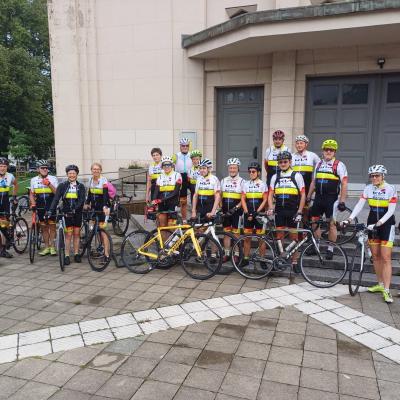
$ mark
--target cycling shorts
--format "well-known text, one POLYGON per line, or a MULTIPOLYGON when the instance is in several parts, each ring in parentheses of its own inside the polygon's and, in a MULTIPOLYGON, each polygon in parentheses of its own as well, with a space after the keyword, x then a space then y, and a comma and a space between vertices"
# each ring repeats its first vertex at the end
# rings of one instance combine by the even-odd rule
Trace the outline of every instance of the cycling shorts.
POLYGON ((189 189, 188 174, 186 173, 181 173, 182 179, 182 183, 180 191, 180 198, 187 198, 188 190, 189 189))
POLYGON ((255 218, 254 218, 251 220, 248 219, 248 215, 245 215, 244 218, 244 233, 253 233, 254 231, 254 229, 257 234, 264 234, 265 232, 265 230, 263 230, 263 224, 260 222, 255 218))
POLYGON ((163 202, 158 205, 158 210, 156 210, 160 213, 175 212, 176 207, 177 205, 175 200, 170 201, 164 202, 163 202))
POLYGON ((337 207, 338 199, 337 195, 323 195, 325 196, 316 195, 312 206, 310 211, 312 218, 322 217, 324 214, 327 219, 331 219, 334 213, 334 208, 337 207))
POLYGON ((240 231, 239 226, 240 222, 240 218, 242 214, 242 210, 241 209, 237 211, 232 215, 230 216, 224 216, 223 221, 223 230, 226 232, 231 232, 239 235, 240 231))
POLYGON ((275 224, 277 228, 296 228, 297 224, 294 220, 297 214, 297 208, 295 211, 282 209, 283 210, 278 210, 276 211, 275 220, 275 224))
POLYGON ((213 207, 213 203, 211 202, 205 202, 207 203, 203 203, 203 205, 199 204, 197 206, 197 214, 199 214, 201 219, 206 217, 206 215, 212 211, 213 207))
POLYGON ((49 218, 45 218, 46 212, 46 210, 47 212, 49 207, 45 208, 38 207, 37 212, 37 217, 41 225, 42 224, 55 224, 56 220, 55 216, 53 216, 49 218))
POLYGON ((376 228, 376 231, 368 231, 369 245, 379 245, 383 247, 393 247, 393 245, 395 234, 395 225, 390 223, 386 223, 376 228))
POLYGON ((0 226, 1 228, 5 228, 9 226, 9 219, 10 207, 10 203, 8 199, 7 199, 0 203, 0 226))
POLYGON ((80 228, 82 224, 83 214, 81 210, 80 211, 76 211, 74 214, 70 214, 66 213, 65 219, 65 223, 67 228, 67 231, 72 232, 72 228, 80 228))

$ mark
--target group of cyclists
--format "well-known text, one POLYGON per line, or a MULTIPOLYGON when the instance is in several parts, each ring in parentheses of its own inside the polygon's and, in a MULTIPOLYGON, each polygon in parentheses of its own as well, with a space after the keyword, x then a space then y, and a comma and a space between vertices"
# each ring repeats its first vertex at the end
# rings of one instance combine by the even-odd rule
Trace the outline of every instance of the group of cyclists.
MULTIPOLYGON (((171 157, 162 154, 161 148, 152 148, 151 153, 153 160, 149 168, 146 196, 146 202, 157 209, 157 222, 160 227, 175 223, 176 208, 180 207, 183 223, 188 221, 188 194, 191 199, 191 219, 212 219, 221 207, 224 215, 223 229, 239 237, 241 230, 240 222, 243 217, 243 232, 250 233, 263 234, 263 225, 257 218, 257 214, 266 212, 269 216, 274 217, 277 230, 288 229, 291 240, 299 240, 299 235, 296 229, 301 221, 318 221, 324 216, 329 222, 328 240, 336 242, 337 236, 336 215, 347 210, 346 204, 348 181, 347 169, 344 163, 336 158, 338 144, 336 140, 328 139, 323 142, 321 148, 322 152, 321 157, 308 150, 309 140, 305 135, 300 135, 295 138, 296 150, 292 153, 285 143, 285 133, 279 129, 272 134, 273 144, 266 150, 264 164, 266 175, 266 183, 261 178, 262 167, 258 161, 251 161, 247 167, 248 175, 247 181, 239 175, 241 164, 239 158, 231 158, 227 160, 228 175, 220 180, 212 173, 213 165, 211 160, 204 157, 200 150, 190 150, 190 142, 188 138, 180 138, 180 151, 171 157)), ((395 231, 394 213, 397 201, 396 189, 384 180, 388 170, 382 165, 373 165, 367 170, 371 183, 366 186, 360 199, 350 216, 343 224, 349 224, 360 212, 367 201, 370 207, 368 219, 369 241, 378 284, 370 287, 368 291, 382 293, 384 301, 389 303, 393 302, 390 286, 392 272, 391 257, 395 231)), ((251 242, 245 242, 243 250, 242 267, 248 264, 251 242)), ((231 253, 230 242, 224 244, 224 261, 228 261, 231 253)), ((294 253, 292 260, 293 271, 299 273, 297 262, 298 254, 294 253)), ((334 258, 333 249, 328 247, 325 257, 329 261, 334 258)), ((320 230, 316 229, 315 234, 318 239, 321 235, 320 230)), ((281 231, 277 236, 285 234, 281 231)))

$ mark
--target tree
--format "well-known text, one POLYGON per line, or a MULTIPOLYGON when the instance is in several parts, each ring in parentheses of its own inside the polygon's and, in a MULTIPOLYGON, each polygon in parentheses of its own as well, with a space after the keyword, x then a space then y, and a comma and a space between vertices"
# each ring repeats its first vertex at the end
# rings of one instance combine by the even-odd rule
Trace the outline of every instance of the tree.
POLYGON ((0 152, 4 154, 9 150, 9 146, 15 146, 10 141, 15 141, 15 135, 20 138, 24 135, 24 140, 28 139, 24 145, 29 145, 33 156, 40 158, 46 158, 54 142, 53 125, 49 44, 46 0, 0 0, 0 142, 0 152))
POLYGON ((12 128, 10 130, 10 137, 8 149, 9 153, 19 162, 25 162, 29 160, 32 156, 32 147, 30 143, 30 139, 29 135, 16 129, 12 128))

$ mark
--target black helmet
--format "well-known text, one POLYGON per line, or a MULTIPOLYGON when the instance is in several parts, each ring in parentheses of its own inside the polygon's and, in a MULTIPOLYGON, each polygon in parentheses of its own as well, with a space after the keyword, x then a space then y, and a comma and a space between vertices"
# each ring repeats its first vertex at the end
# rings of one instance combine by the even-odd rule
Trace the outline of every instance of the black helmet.
POLYGON ((71 164, 72 165, 68 165, 65 169, 66 173, 68 173, 68 172, 73 170, 74 171, 78 174, 79 174, 79 170, 78 166, 71 164))
POLYGON ((7 166, 9 165, 9 161, 8 159, 4 157, 0 157, 0 165, 7 165, 7 166))
POLYGON ((289 159, 287 160, 290 160, 292 159, 292 154, 288 151, 283 151, 279 153, 278 153, 277 157, 277 161, 289 159))
POLYGON ((259 163, 255 161, 251 161, 253 162, 250 162, 248 166, 248 170, 252 169, 256 169, 259 172, 261 172, 261 167, 259 163))

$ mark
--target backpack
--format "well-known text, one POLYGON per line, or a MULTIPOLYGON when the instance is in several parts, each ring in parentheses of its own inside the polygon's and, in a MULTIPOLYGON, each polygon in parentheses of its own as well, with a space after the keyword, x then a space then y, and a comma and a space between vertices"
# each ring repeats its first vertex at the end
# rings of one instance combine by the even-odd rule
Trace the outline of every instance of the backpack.
MULTIPOLYGON (((300 191, 297 182, 295 178, 296 173, 297 173, 296 171, 292 171, 290 178, 293 183, 298 191, 300 194, 300 191)), ((274 190, 281 176, 281 170, 278 170, 276 175, 277 175, 274 186, 274 190)))
MULTIPOLYGON (((334 175, 338 177, 337 171, 339 162, 341 162, 337 159, 336 158, 332 166, 332 171, 334 175)), ((324 161, 320 160, 315 169, 315 171, 319 171, 318 170, 322 164, 322 162, 324 161)))
POLYGON ((110 182, 108 181, 106 185, 107 185, 108 190, 108 194, 111 199, 114 199, 116 195, 117 191, 117 190, 114 185, 110 182))

